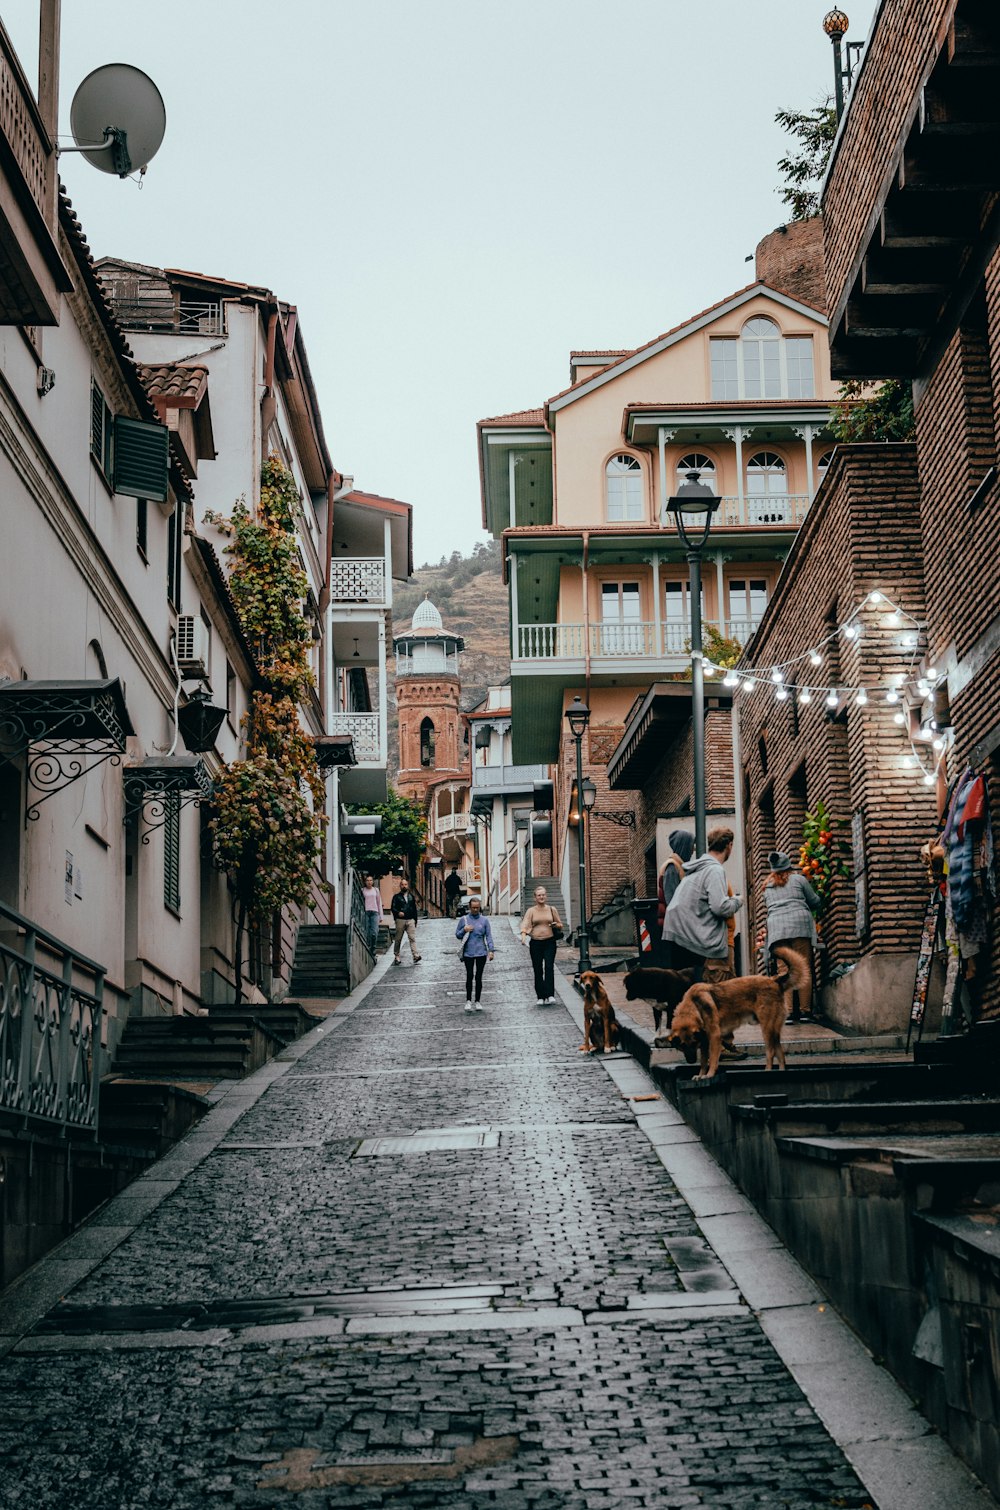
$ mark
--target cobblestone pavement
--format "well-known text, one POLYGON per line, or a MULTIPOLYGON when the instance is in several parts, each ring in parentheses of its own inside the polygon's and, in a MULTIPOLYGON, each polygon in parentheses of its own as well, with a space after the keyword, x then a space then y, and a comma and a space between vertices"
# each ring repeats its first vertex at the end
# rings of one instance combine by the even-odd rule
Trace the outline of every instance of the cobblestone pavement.
POLYGON ((563 1007, 535 1008, 526 955, 511 941, 487 968, 484 1013, 466 1017, 449 925, 421 925, 422 964, 388 969, 354 1009, 283 1066, 258 1100, 242 1086, 217 1106, 247 1105, 212 1138, 200 1128, 154 1169, 144 1187, 165 1196, 115 1245, 122 1196, 87 1229, 98 1252, 103 1231, 111 1250, 0 1363, 0 1505, 11 1510, 96 1510, 377 1506, 585 1510, 637 1507, 799 1510, 873 1503, 708 1248, 624 1097, 598 1059, 579 1055, 580 1034, 563 1007), (436 1136, 408 1146, 391 1141, 435 1130, 436 1136))

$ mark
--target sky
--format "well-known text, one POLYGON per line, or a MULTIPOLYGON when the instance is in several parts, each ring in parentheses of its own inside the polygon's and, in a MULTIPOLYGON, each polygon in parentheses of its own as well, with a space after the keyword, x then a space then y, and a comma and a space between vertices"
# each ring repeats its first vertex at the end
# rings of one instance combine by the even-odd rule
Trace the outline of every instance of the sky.
MULTIPOLYGON (((475 427, 480 418, 538 405, 567 385, 569 350, 636 347, 750 281, 754 245, 784 219, 776 165, 788 142, 773 120, 777 109, 809 109, 833 89, 831 47, 820 27, 828 0, 631 0, 368 0, 171 0, 63 0, 60 135, 69 142, 69 105, 77 85, 95 66, 126 61, 150 73, 165 100, 168 132, 141 186, 99 173, 74 154, 63 157, 60 170, 95 254, 191 269, 268 287, 298 308, 333 462, 362 489, 412 502, 417 563, 483 540, 475 427)), ((38 0, 0 0, 0 13, 33 85, 36 79, 38 0)), ((864 40, 878 0, 850 0, 851 38, 864 40)))

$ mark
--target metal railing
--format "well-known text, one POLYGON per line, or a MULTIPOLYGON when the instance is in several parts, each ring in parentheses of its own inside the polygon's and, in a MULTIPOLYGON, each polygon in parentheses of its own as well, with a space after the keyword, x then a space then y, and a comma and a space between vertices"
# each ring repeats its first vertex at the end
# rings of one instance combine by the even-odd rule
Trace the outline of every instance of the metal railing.
MULTIPOLYGON (((750 527, 755 528, 796 527, 803 522, 811 501, 809 495, 778 494, 765 496, 748 494, 741 498, 737 495, 721 495, 713 527, 750 527)), ((669 511, 665 516, 664 527, 672 532, 676 529, 674 517, 669 511)))
POLYGON ((381 748, 380 715, 376 712, 358 712, 354 713, 332 713, 329 718, 329 734, 350 734, 353 739, 355 755, 358 762, 379 763, 384 759, 381 748))
POLYGON ((492 764, 474 767, 473 772, 473 787, 489 791, 494 789, 498 794, 509 788, 522 787, 548 778, 548 767, 543 764, 492 764))
POLYGON ((74 950, 12 909, 0 904, 0 1112, 62 1129, 97 1130, 101 1052, 101 1023, 105 968, 74 950))
POLYGON ((385 562, 383 558, 338 558, 331 564, 330 583, 331 600, 335 602, 364 602, 382 604, 386 602, 386 577, 385 562))
POLYGON ((447 834, 465 830, 469 822, 469 815, 464 812, 446 814, 436 817, 434 825, 436 834, 447 834))
MULTIPOLYGON (((690 626, 687 622, 667 621, 661 623, 658 647, 655 622, 637 622, 618 624, 602 624, 588 626, 591 662, 614 662, 624 658, 682 660, 690 654, 690 626)), ((582 625, 533 625, 520 627, 518 637, 520 658, 552 661, 583 658, 583 647, 587 642, 587 628, 582 625)), ((727 637, 734 638, 745 644, 760 620, 733 619, 720 623, 706 620, 706 628, 710 623, 727 637)), ((499 783, 500 767, 479 767, 474 770, 474 785, 493 785, 493 771, 499 783)), ((531 767, 506 767, 503 772, 507 783, 515 779, 512 773, 527 773, 531 767)), ((545 779, 545 769, 540 767, 538 776, 530 779, 545 779)))
POLYGON ((363 893, 364 880, 361 874, 356 870, 351 870, 349 878, 350 908, 350 917, 353 928, 367 948, 371 952, 368 936, 366 914, 363 893))
POLYGON ((117 319, 125 328, 135 330, 175 332, 212 336, 226 335, 226 310, 223 301, 204 301, 183 299, 176 303, 168 288, 135 294, 125 293, 111 282, 109 290, 117 319))

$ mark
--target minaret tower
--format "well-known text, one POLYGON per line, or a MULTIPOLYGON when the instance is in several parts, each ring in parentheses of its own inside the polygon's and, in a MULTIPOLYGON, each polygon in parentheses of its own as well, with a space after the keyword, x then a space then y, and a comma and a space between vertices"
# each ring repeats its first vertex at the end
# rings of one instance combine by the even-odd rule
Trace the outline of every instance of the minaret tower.
POLYGON ((445 630, 440 612, 427 596, 414 613, 410 630, 394 638, 399 740, 399 769, 397 788, 401 794, 424 800, 429 784, 449 775, 463 775, 461 737, 459 656, 464 647, 464 639, 445 630))

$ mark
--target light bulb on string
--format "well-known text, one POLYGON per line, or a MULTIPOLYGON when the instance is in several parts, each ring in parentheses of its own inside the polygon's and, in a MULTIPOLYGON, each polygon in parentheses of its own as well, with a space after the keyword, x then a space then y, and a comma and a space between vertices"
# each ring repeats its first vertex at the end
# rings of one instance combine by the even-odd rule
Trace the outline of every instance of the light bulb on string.
POLYGON ((892 611, 887 616, 885 622, 887 627, 892 628, 898 628, 901 624, 901 620, 898 612, 892 611))
POLYGON ((818 650, 813 650, 809 656, 810 663, 815 667, 821 666, 822 662, 822 656, 818 650))
POLYGON ((914 634, 905 634, 902 638, 902 643, 905 648, 915 648, 917 644, 917 636, 914 634))
POLYGON ((749 677, 742 682, 742 689, 746 692, 751 692, 755 690, 756 686, 756 679, 749 677))
POLYGON ((788 699, 788 690, 782 685, 777 685, 775 689, 775 697, 777 701, 784 701, 788 699))
POLYGON ((924 774, 923 781, 926 786, 933 786, 936 781, 936 777, 934 773, 929 772, 924 774))
POLYGON ((867 705, 869 700, 866 689, 862 688, 858 690, 856 697, 856 704, 859 706, 863 706, 867 705))
POLYGON ((902 758, 902 764, 905 769, 913 769, 917 764, 916 758, 912 755, 904 755, 902 758))
POLYGON ((932 682, 936 681, 938 677, 938 670, 935 665, 927 668, 927 678, 932 682))
POLYGON ((837 691, 834 689, 830 689, 825 700, 827 707, 833 709, 837 707, 839 701, 837 691))
POLYGON ((921 741, 926 742, 930 742, 933 738, 933 732, 930 725, 923 725, 920 730, 918 736, 921 741))
POLYGON ((734 687, 738 685, 740 680, 734 671, 730 669, 727 672, 723 680, 723 685, 729 687, 734 687))
POLYGON ((868 597, 869 604, 876 605, 883 601, 883 595, 878 591, 872 591, 868 597))
POLYGON ((900 726, 904 725, 906 721, 906 715, 901 711, 897 711, 893 716, 894 723, 900 726))
POLYGON ((890 704, 898 704, 899 700, 899 693, 894 689, 890 689, 886 694, 886 702, 890 704))
POLYGON ((931 690, 929 684, 925 679, 922 678, 917 681, 917 692, 921 698, 926 698, 929 694, 931 690))
POLYGON ((934 751, 939 753, 943 751, 945 747, 945 741, 939 735, 932 740, 932 747, 934 751))
POLYGON ((781 669, 776 667, 771 670, 771 681, 777 685, 780 685, 783 681, 783 673, 781 669))
POLYGON ((845 626, 844 631, 846 637, 852 640, 858 639, 861 634, 861 626, 856 623, 851 623, 845 626))
POLYGON ((799 693, 798 698, 799 705, 807 705, 812 703, 812 694, 809 688, 802 688, 799 693))

